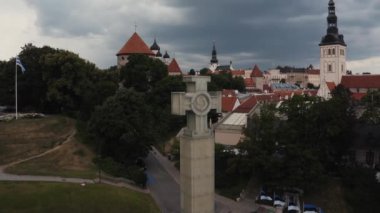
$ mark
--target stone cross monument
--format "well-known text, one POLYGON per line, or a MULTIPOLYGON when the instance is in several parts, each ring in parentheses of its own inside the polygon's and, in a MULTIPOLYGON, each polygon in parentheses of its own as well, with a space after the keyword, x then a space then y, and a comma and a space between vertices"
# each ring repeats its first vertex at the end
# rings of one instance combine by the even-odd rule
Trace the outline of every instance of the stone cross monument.
POLYGON ((187 126, 180 140, 180 174, 181 178, 180 182, 181 194, 181 213, 214 213, 214 134, 208 126, 207 114, 212 109, 216 109, 217 113, 221 111, 221 92, 207 93, 207 82, 210 82, 210 76, 185 76, 183 80, 186 84, 187 92, 173 92, 171 97, 172 101, 172 114, 179 115, 187 115, 187 126))

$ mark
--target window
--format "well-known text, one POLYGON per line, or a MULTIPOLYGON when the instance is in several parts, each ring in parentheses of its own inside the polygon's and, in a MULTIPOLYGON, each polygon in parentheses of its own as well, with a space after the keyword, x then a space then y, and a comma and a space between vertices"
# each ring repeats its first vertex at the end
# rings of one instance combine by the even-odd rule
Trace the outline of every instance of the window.
POLYGON ((332 72, 332 65, 330 63, 328 66, 328 71, 331 72, 332 72))
POLYGON ((331 55, 331 49, 328 49, 328 55, 331 55))
POLYGON ((366 163, 370 166, 372 166, 374 163, 374 152, 370 151, 366 152, 366 163))
POLYGON ((332 55, 335 55, 335 49, 336 48, 332 49, 332 55))
POLYGON ((340 51, 340 55, 344 56, 344 50, 342 48, 340 51))
POLYGON ((342 63, 341 67, 341 71, 343 74, 344 70, 344 67, 342 63))

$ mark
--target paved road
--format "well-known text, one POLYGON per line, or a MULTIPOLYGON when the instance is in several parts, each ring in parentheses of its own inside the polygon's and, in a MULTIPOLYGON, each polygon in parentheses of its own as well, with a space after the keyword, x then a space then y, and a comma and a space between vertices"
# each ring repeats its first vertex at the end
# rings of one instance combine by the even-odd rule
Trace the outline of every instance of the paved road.
POLYGON ((148 179, 148 187, 153 197, 161 208, 161 212, 166 213, 180 213, 180 191, 178 183, 174 180, 155 158, 153 153, 150 153, 144 162, 146 162, 148 179))
MULTIPOLYGON (((174 213, 180 212, 180 191, 179 186, 180 178, 180 174, 179 172, 168 159, 161 155, 157 150, 153 148, 153 150, 148 156, 146 160, 148 179, 148 187, 152 195, 161 209, 163 213, 174 213)), ((253 200, 244 199, 242 202, 238 202, 216 194, 215 197, 215 212, 222 213, 250 213, 257 209, 258 207, 253 200)))

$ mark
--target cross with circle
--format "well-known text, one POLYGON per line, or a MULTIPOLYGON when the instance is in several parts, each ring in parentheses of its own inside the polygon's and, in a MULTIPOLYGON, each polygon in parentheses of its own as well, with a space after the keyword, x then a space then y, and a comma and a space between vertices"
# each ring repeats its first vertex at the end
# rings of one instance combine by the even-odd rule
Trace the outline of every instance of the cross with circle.
POLYGON ((187 115, 187 127, 185 131, 185 135, 193 137, 198 137, 209 136, 211 132, 207 122, 207 115, 211 109, 216 109, 217 113, 221 111, 221 92, 207 92, 207 83, 211 81, 209 76, 185 76, 183 80, 186 84, 187 92, 172 92, 172 114, 179 115, 187 115))

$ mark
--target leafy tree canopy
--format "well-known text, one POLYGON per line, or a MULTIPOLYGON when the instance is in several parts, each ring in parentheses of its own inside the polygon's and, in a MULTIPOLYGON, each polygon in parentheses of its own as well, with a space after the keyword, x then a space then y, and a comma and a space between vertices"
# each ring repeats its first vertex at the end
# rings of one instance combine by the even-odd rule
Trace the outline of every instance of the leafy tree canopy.
POLYGON ((132 55, 128 57, 128 63, 120 69, 121 79, 125 87, 128 88, 133 87, 137 91, 141 92, 145 92, 151 90, 156 84, 158 82, 164 78, 168 75, 167 66, 161 61, 157 59, 154 59, 144 55, 136 54, 137 55, 132 55))
POLYGON ((360 119, 366 123, 375 125, 380 124, 380 91, 368 91, 366 95, 367 96, 364 96, 362 100, 362 104, 365 106, 365 110, 360 119))
POLYGON ((140 157, 145 157, 149 151, 150 147, 154 142, 156 137, 155 127, 152 114, 152 109, 147 102, 143 93, 137 92, 132 88, 128 89, 122 89, 117 92, 115 96, 108 98, 101 106, 97 107, 89 122, 89 130, 93 137, 101 146, 101 153, 103 157, 109 156, 126 165, 131 165, 140 157))
POLYGON ((344 96, 338 95, 327 101, 323 101, 317 97, 303 96, 296 96, 282 103, 281 107, 277 109, 272 105, 267 105, 261 106, 259 115, 254 115, 249 120, 246 132, 247 139, 239 145, 242 154, 247 155, 241 157, 246 159, 246 167, 251 168, 254 173, 265 183, 280 186, 284 186, 299 187, 305 189, 309 189, 315 187, 324 177, 323 173, 330 172, 334 172, 339 164, 349 145, 354 117, 347 102, 344 93, 338 93, 344 96))

